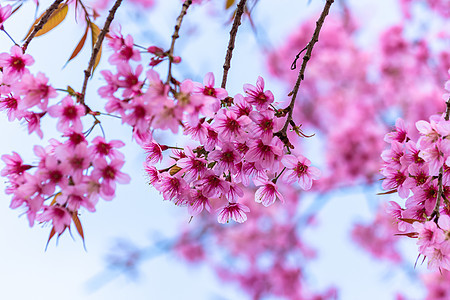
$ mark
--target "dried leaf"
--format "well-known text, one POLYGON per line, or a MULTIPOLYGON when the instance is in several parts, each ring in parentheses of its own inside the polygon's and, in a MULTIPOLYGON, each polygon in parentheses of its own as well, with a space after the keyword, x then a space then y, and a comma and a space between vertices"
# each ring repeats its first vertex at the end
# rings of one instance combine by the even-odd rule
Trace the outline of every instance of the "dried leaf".
POLYGON ((52 206, 56 204, 56 199, 63 194, 60 192, 59 192, 56 194, 55 195, 53 199, 50 204, 50 206, 52 206))
POLYGON ((56 232, 54 228, 53 226, 49 236, 45 249, 45 251, 47 250, 48 246, 49 243, 51 239, 52 239, 56 232))
POLYGON ((416 222, 422 222, 419 220, 407 218, 400 218, 398 219, 407 223, 412 224, 416 222))
POLYGON ((77 56, 82 49, 85 43, 89 29, 89 26, 87 26, 84 34, 74 50, 72 54, 66 64, 70 61, 77 56))
MULTIPOLYGON (((101 31, 99 27, 95 24, 91 22, 89 24, 91 29, 92 37, 92 50, 94 50, 95 45, 99 35, 101 31)), ((97 55, 93 66, 92 73, 94 72, 100 61, 101 56, 102 52, 102 46, 101 46, 97 55)))
POLYGON ((179 167, 175 165, 176 166, 174 166, 170 169, 169 174, 173 176, 174 175, 179 172, 182 168, 179 167))
POLYGON ((11 16, 16 12, 22 7, 23 3, 22 3, 11 12, 11 16))
POLYGON ((394 190, 390 190, 386 192, 378 193, 376 194, 379 195, 383 195, 392 194, 397 192, 397 189, 392 189, 394 190))
POLYGON ((414 232, 409 232, 411 233, 404 233, 394 234, 397 236, 406 236, 412 238, 416 238, 418 237, 418 233, 414 232))
POLYGON ((77 95, 75 91, 71 86, 67 86, 67 90, 69 94, 69 95, 74 96, 76 96, 77 95))
POLYGON ((79 234, 82 238, 84 242, 84 235, 82 226, 80 221, 77 215, 77 212, 75 212, 72 214, 72 218, 74 222, 74 223, 79 234))
POLYGON ((225 9, 229 9, 235 2, 235 0, 227 0, 226 2, 225 9))
MULTIPOLYGON (((43 26, 36 34, 35 37, 41 36, 42 35, 50 31, 60 24, 65 18, 67 15, 68 9, 68 5, 64 3, 65 4, 60 4, 58 8, 52 13, 48 20, 43 26)), ((45 11, 34 23, 31 27, 24 40, 27 39, 32 32, 34 28, 35 25, 38 24, 41 19, 45 13, 45 11)))

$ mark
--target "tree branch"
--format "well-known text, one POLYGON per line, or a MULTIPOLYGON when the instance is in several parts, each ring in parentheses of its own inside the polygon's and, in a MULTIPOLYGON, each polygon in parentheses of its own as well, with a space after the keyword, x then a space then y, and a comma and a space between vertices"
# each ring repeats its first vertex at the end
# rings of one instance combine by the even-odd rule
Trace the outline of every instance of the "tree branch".
POLYGON ((235 14, 234 22, 230 31, 230 37, 229 41, 226 55, 225 60, 223 67, 224 70, 223 75, 221 87, 226 89, 226 85, 228 72, 231 66, 230 65, 231 59, 232 57, 232 53, 235 47, 235 41, 238 29, 241 23, 241 18, 245 8, 246 0, 241 0, 238 5, 235 14))
POLYGON ((109 30, 110 25, 114 18, 116 12, 122 1, 123 0, 117 0, 109 12, 109 14, 101 31, 98 37, 91 55, 89 63, 87 69, 84 71, 85 75, 81 93, 79 97, 79 102, 84 105, 88 113, 90 109, 85 103, 85 96, 87 85, 88 80, 91 75, 92 69, 96 58, 100 50, 103 41, 105 36, 109 30))
POLYGON ((33 38, 34 38, 38 31, 42 29, 44 25, 45 25, 52 14, 59 6, 59 4, 63 2, 63 0, 56 0, 46 11, 39 22, 35 25, 33 30, 26 40, 22 47, 22 51, 25 53, 29 44, 33 38))
MULTIPOLYGON (((444 168, 445 167, 441 166, 438 177, 438 190, 436 202, 435 206, 430 216, 430 220, 434 219, 435 217, 435 222, 437 222, 440 216, 440 212, 439 212, 442 196, 443 198, 443 176, 444 168)), ((446 113, 444 119, 449 122, 450 116, 450 97, 446 103, 446 113)))
MULTIPOLYGON (((296 99, 300 85, 301 81, 304 80, 304 75, 307 64, 311 56, 314 46, 318 41, 319 35, 325 19, 329 12, 331 6, 334 2, 334 0, 327 0, 323 10, 319 18, 316 23, 316 27, 313 34, 312 38, 305 48, 300 53, 306 50, 306 52, 303 57, 301 68, 296 82, 293 90, 292 91, 292 97, 289 106, 283 110, 288 113, 286 121, 282 129, 278 132, 274 134, 280 138, 286 145, 289 145, 289 141, 287 139, 287 130, 288 126, 292 123, 292 116, 296 99)), ((295 69, 295 63, 299 56, 298 54, 292 65, 290 69, 295 69)))
POLYGON ((180 31, 182 21, 187 12, 187 10, 192 3, 192 0, 188 0, 183 3, 182 9, 179 16, 178 16, 176 20, 176 24, 174 28, 174 32, 172 36, 172 39, 171 46, 168 52, 169 61, 168 74, 166 82, 166 84, 170 82, 172 78, 171 70, 172 70, 173 55, 175 42, 179 37, 179 29, 180 31))

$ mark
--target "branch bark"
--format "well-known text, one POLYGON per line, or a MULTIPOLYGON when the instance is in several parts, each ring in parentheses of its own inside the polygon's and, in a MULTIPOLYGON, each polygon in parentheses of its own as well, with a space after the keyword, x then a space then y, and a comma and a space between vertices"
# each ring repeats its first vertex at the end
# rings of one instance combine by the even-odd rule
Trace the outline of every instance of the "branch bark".
POLYGON ((94 46, 87 69, 84 72, 85 76, 83 84, 81 93, 79 97, 79 102, 84 105, 88 113, 90 109, 85 103, 85 95, 89 78, 91 75, 92 69, 94 65, 95 60, 99 52, 105 36, 109 30, 110 25, 114 18, 116 12, 118 8, 121 4, 122 0, 117 0, 109 12, 109 14, 101 31, 94 46))
POLYGON ((181 27, 181 24, 183 19, 186 14, 189 7, 192 3, 192 0, 188 0, 183 3, 182 9, 179 16, 177 17, 176 24, 174 28, 174 32, 172 36, 172 39, 171 46, 168 52, 169 62, 168 74, 166 82, 166 84, 170 82, 172 78, 172 74, 171 73, 172 69, 173 57, 174 48, 176 39, 180 38, 179 37, 179 31, 181 27))
POLYGON ((241 0, 238 5, 236 11, 234 21, 232 27, 230 31, 230 37, 229 41, 226 55, 225 60, 223 67, 224 70, 223 75, 221 87, 225 89, 227 80, 228 72, 231 66, 230 63, 231 63, 232 53, 235 47, 235 42, 238 29, 241 23, 241 18, 245 8, 246 0, 241 0))
POLYGON ((48 20, 52 14, 59 6, 64 0, 56 0, 46 11, 39 22, 35 25, 33 30, 26 40, 22 47, 22 51, 25 53, 27 49, 28 46, 39 30, 41 30, 48 20))
POLYGON ((301 52, 306 51, 304 55, 300 71, 292 93, 292 97, 289 106, 284 109, 288 114, 286 121, 283 127, 279 132, 275 133, 286 145, 289 145, 289 141, 287 139, 287 130, 288 126, 292 123, 292 116, 295 104, 295 101, 297 96, 301 81, 304 80, 304 76, 306 68, 308 62, 311 57, 314 46, 318 41, 320 32, 323 25, 325 19, 329 12, 331 6, 334 2, 334 0, 327 0, 325 4, 324 8, 319 18, 316 23, 316 27, 313 34, 312 38, 305 48, 301 51, 292 64, 291 69, 295 69, 295 63, 299 56, 301 52))

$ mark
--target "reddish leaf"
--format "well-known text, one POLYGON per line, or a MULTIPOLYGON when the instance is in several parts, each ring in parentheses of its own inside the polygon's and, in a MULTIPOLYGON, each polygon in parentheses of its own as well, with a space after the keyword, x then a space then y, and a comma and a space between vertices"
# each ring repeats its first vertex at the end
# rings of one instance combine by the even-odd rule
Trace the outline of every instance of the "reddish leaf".
POLYGON ((377 193, 377 195, 383 195, 392 194, 397 192, 397 189, 392 189, 394 190, 386 191, 388 192, 377 193))
POLYGON ((399 218, 399 220, 406 222, 410 224, 413 224, 415 222, 422 222, 419 220, 407 218, 399 218))
POLYGON ((77 231, 82 238, 83 242, 83 245, 86 251, 85 243, 84 234, 82 226, 77 214, 77 212, 73 212, 72 215, 72 219, 76 227, 77 231))
POLYGON ((49 236, 45 249, 45 251, 47 250, 48 246, 48 245, 50 241, 56 233, 55 229, 54 228, 53 226, 49 236))
POLYGON ((404 233, 394 234, 397 236, 407 236, 411 238, 416 238, 418 237, 418 233, 414 232, 409 232, 411 233, 404 233))
POLYGON ((74 50, 72 54, 66 64, 70 61, 77 56, 82 49, 85 43, 89 29, 89 26, 87 26, 84 34, 74 50))
POLYGON ((23 3, 22 3, 11 12, 11 16, 22 7, 23 3))

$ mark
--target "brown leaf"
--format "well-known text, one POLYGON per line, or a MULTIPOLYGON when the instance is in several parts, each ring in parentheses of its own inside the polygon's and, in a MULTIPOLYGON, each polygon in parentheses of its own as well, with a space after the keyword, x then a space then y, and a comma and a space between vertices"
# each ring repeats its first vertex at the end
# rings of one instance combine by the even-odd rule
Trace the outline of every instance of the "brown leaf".
MULTIPOLYGON (((67 15, 68 9, 68 5, 64 3, 65 4, 60 4, 58 8, 52 13, 48 20, 43 26, 36 34, 35 37, 41 36, 42 35, 50 31, 60 24, 65 18, 67 15)), ((33 30, 35 25, 38 24, 41 19, 45 13, 45 11, 39 18, 35 20, 34 24, 31 27, 24 40, 26 40, 33 30)))
POLYGON ((235 2, 235 0, 226 0, 225 9, 229 9, 235 2))
POLYGON ((418 237, 418 233, 414 232, 409 232, 411 233, 404 233, 394 234, 397 236, 406 236, 412 238, 416 238, 418 237))
POLYGON ((422 222, 419 220, 407 218, 400 218, 398 219, 407 223, 412 224, 416 222, 422 222))
POLYGON ((23 3, 22 3, 11 12, 11 16, 16 12, 22 7, 23 3))
POLYGON ((173 176, 174 175, 179 172, 182 168, 179 167, 175 165, 176 166, 174 166, 170 169, 169 174, 173 176))
POLYGON ((72 219, 80 236, 82 237, 83 242, 84 244, 84 234, 82 226, 77 214, 77 212, 73 212, 72 215, 72 219))
POLYGON ((84 34, 74 50, 72 54, 66 64, 70 61, 77 56, 82 49, 85 43, 89 29, 89 26, 87 26, 84 34))
POLYGON ((52 206, 56 204, 56 199, 63 194, 61 192, 57 192, 59 193, 56 193, 51 203, 50 202, 50 206, 52 206))
POLYGON ((54 228, 53 226, 49 236, 45 249, 45 251, 47 250, 48 246, 49 243, 51 239, 52 239, 56 232, 54 228))
POLYGON ((386 192, 378 193, 376 194, 379 195, 383 195, 392 194, 397 192, 397 189, 392 189, 394 190, 390 190, 386 192))
MULTIPOLYGON (((91 22, 89 24, 91 29, 92 37, 92 50, 94 50, 95 45, 99 35, 101 31, 99 27, 95 24, 91 22)), ((102 51, 102 46, 101 46, 97 55, 93 66, 92 73, 94 72, 99 63, 101 57, 102 51)))

